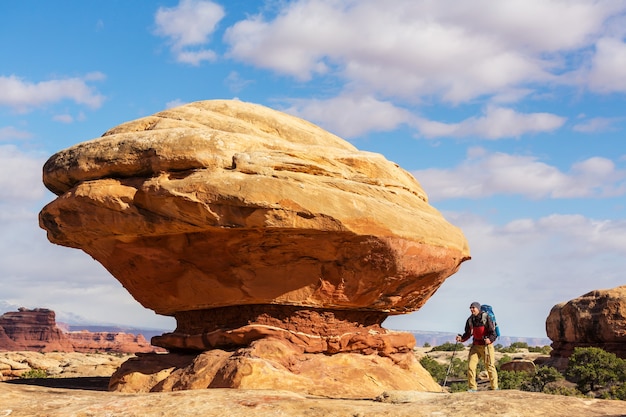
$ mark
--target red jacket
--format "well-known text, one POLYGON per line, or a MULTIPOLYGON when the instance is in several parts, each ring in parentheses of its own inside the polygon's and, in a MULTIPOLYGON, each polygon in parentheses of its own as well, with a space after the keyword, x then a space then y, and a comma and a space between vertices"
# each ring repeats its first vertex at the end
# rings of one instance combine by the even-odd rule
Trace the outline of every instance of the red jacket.
POLYGON ((495 325, 486 312, 482 312, 476 316, 472 315, 467 319, 464 333, 461 337, 461 341, 463 342, 467 341, 470 337, 473 337, 473 345, 485 345, 485 338, 488 338, 493 344, 497 337, 495 330, 495 325))

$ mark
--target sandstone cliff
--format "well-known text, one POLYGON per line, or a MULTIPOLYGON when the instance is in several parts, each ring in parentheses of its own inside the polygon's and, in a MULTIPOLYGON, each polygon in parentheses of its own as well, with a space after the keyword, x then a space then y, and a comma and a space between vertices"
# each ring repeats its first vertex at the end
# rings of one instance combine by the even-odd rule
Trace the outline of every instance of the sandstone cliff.
POLYGON ((151 345, 141 334, 137 335, 123 333, 101 332, 64 332, 57 326, 54 311, 43 308, 30 309, 21 308, 16 312, 8 312, 0 316, 0 351, 77 352, 117 352, 122 353, 153 352, 162 350, 151 345))

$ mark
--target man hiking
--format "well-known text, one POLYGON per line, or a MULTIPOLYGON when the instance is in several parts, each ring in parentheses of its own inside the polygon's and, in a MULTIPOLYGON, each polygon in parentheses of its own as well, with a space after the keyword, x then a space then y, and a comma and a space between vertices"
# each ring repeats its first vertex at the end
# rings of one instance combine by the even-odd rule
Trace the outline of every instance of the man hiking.
POLYGON ((482 359, 487 370, 490 382, 490 387, 493 391, 498 389, 498 378, 495 366, 495 351, 493 345, 497 337, 495 329, 495 324, 486 312, 481 311, 481 305, 477 302, 472 302, 470 306, 471 316, 466 320, 464 335, 457 335, 456 342, 464 342, 473 336, 473 342, 469 353, 467 373, 469 392, 477 392, 476 371, 479 359, 482 359))

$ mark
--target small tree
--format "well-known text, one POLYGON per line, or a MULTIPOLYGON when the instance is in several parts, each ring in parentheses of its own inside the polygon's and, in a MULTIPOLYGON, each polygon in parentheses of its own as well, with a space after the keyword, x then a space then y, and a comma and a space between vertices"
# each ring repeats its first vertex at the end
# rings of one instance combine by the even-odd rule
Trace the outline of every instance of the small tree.
POLYGON ((625 370, 624 361, 612 353, 607 352, 599 348, 590 347, 588 348, 575 348, 573 354, 570 356, 568 365, 565 374, 568 379, 576 383, 579 390, 584 393, 591 391, 595 391, 598 387, 609 387, 619 382, 624 376, 625 370))
POLYGON ((498 373, 498 384, 501 389, 521 389, 522 384, 524 384, 528 380, 529 376, 528 372, 512 371, 504 371, 500 370, 498 373))
POLYGON ((428 356, 425 356, 420 359, 420 363, 431 375, 439 384, 442 384, 445 378, 447 370, 446 366, 439 363, 434 359, 428 356))
POLYGON ((548 384, 554 382, 564 379, 564 377, 557 369, 550 367, 544 366, 540 366, 536 371, 534 375, 530 375, 521 385, 520 389, 524 391, 537 392, 545 392, 545 389, 548 384))

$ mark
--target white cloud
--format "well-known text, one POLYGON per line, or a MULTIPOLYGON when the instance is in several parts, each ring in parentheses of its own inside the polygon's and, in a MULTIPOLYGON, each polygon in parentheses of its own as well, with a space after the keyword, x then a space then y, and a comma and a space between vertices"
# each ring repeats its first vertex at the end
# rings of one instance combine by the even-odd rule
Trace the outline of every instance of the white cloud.
POLYGON ((16 139, 28 139, 32 137, 32 133, 18 129, 12 126, 0 127, 0 141, 6 141, 16 139))
POLYGON ((35 83, 24 80, 14 75, 8 76, 0 76, 0 106, 7 106, 19 112, 26 112, 33 108, 65 100, 71 100, 78 104, 82 104, 92 108, 99 108, 104 101, 104 97, 86 83, 93 81, 98 81, 102 79, 104 75, 97 73, 93 73, 81 78, 71 78, 43 81, 35 83))
POLYGON ((403 109, 395 107, 392 103, 380 101, 368 96, 362 96, 345 94, 328 100, 293 100, 293 106, 284 111, 321 125, 326 129, 344 138, 356 137, 370 131, 389 131, 397 128, 400 124, 408 122, 411 118, 410 113, 403 109))
MULTIPOLYGON (((0 205, 5 206, 10 206, 17 201, 33 201, 39 199, 44 195, 45 191, 41 178, 42 174, 42 168, 45 161, 43 157, 30 155, 23 152, 13 145, 0 145, 0 205)), ((8 210, 3 207, 3 211, 8 210)))
POLYGON ((168 108, 168 109, 184 105, 185 104, 187 104, 188 103, 180 99, 176 99, 166 103, 166 108, 168 108))
POLYGON ((596 51, 592 61, 592 65, 589 76, 589 85, 591 90, 602 93, 621 92, 626 92, 626 44, 619 39, 603 38, 596 43, 596 51))
POLYGON ((68 124, 73 122, 74 120, 73 116, 69 114, 60 114, 53 116, 53 120, 55 120, 55 121, 68 124))
POLYGON ((237 93, 243 90, 247 86, 254 83, 254 80, 245 79, 236 71, 231 71, 225 79, 225 83, 229 88, 233 92, 237 93))
POLYGON ((471 117, 459 123, 450 124, 422 119, 417 119, 415 124, 421 135, 428 138, 445 137, 477 137, 491 140, 511 137, 518 137, 524 134, 532 133, 547 132, 557 129, 563 125, 566 119, 550 113, 520 113, 508 108, 488 106, 482 117, 471 117))
POLYGON ((565 73, 578 69, 569 66, 580 65, 580 60, 566 60, 564 56, 590 46, 602 35, 606 19, 624 10, 624 2, 601 1, 515 0, 508 2, 488 0, 466 3, 450 0, 433 2, 402 0, 386 3, 375 0, 348 1, 328 0, 303 0, 288 3, 280 13, 269 19, 257 14, 227 29, 224 39, 230 46, 230 57, 306 81, 319 74, 339 75, 349 83, 353 91, 368 91, 382 98, 393 96, 415 101, 432 97, 452 103, 459 103, 487 96, 508 100, 524 95, 538 83, 555 82, 565 73))
POLYGON ((484 151, 473 149, 467 159, 452 170, 432 169, 413 171, 413 174, 420 182, 432 201, 454 198, 471 198, 476 199, 500 194, 511 195, 521 195, 530 199, 554 198, 608 197, 626 194, 626 170, 619 170, 610 159, 595 157, 573 164, 569 172, 562 172, 557 168, 540 161, 536 157, 515 155, 503 153, 489 153, 484 151))
POLYGON ((579 215, 565 215, 555 214, 536 219, 518 219, 500 226, 494 225, 486 219, 465 213, 445 213, 447 219, 464 231, 470 245, 472 259, 462 265, 460 271, 448 279, 441 288, 419 311, 407 316, 398 316, 387 321, 385 325, 392 328, 460 332, 468 312, 467 307, 473 300, 493 305, 504 335, 545 337, 545 321, 552 307, 558 303, 572 299, 595 289, 613 288, 623 284, 624 259, 626 259, 626 223, 622 220, 604 220, 592 219, 579 215))
POLYGON ((160 7, 155 14, 156 34, 169 38, 172 47, 172 51, 176 56, 178 61, 198 66, 202 61, 212 61, 216 59, 216 55, 214 51, 202 48, 202 46, 208 43, 218 24, 225 15, 223 7, 211 1, 193 0, 181 0, 178 6, 170 8, 160 7), (198 50, 189 50, 194 47, 200 47, 198 50))
POLYGON ((620 122, 622 120, 618 118, 597 117, 595 118, 587 119, 580 123, 575 124, 572 129, 575 131, 583 133, 595 133, 609 131, 613 129, 615 124, 620 122))

